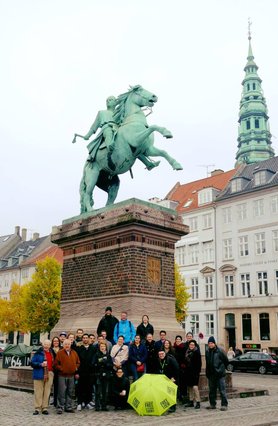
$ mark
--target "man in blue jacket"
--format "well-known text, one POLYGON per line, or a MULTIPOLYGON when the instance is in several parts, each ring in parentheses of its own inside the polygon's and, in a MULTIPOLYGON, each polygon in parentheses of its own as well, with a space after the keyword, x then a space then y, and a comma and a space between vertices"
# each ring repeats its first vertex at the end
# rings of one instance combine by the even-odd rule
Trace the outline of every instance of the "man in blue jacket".
POLYGON ((115 342, 117 342, 119 336, 123 336, 124 338, 124 343, 129 346, 133 341, 135 337, 136 333, 135 327, 134 326, 131 322, 131 321, 127 319, 127 312, 123 311, 121 314, 121 318, 119 322, 115 325, 113 338, 115 342))

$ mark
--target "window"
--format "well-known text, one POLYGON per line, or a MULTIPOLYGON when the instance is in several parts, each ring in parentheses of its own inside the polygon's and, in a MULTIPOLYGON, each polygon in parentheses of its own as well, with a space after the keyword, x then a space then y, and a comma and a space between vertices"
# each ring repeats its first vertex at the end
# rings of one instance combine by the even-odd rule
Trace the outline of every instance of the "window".
POLYGON ((248 248, 248 236, 241 236, 243 237, 239 237, 239 254, 241 257, 248 256, 249 253, 248 248))
POLYGON ((206 189, 204 189, 198 192, 198 203, 199 205, 206 204, 212 202, 212 189, 210 188, 206 189))
POLYGON ((249 130, 250 128, 250 120, 247 120, 246 123, 246 129, 249 130))
POLYGON ((186 246, 176 247, 176 261, 178 264, 179 265, 185 265, 186 263, 185 259, 186 253, 186 246))
POLYGON ((205 214, 201 217, 203 218, 203 227, 204 229, 211 228, 212 226, 212 215, 210 214, 205 214))
POLYGON ((242 336, 243 340, 252 340, 252 325, 251 314, 242 314, 242 336))
POLYGON ((206 335, 214 335, 214 315, 212 314, 206 314, 205 317, 206 335))
POLYGON ((271 212, 274 213, 278 213, 278 196, 275 196, 271 197, 271 212))
POLYGON ((199 334, 200 327, 199 324, 199 315, 197 314, 192 314, 191 317, 190 326, 191 324, 191 329, 193 336, 199 334))
POLYGON ((264 204, 263 199, 258 199, 260 200, 255 200, 253 203, 253 211, 254 217, 259 217, 263 215, 264 213, 264 204))
POLYGON ((259 119, 255 119, 255 128, 259 128, 259 119))
POLYGON ((213 276, 211 275, 207 275, 209 276, 205 276, 205 295, 206 299, 213 299, 213 276))
MULTIPOLYGON (((254 176, 254 182, 256 186, 258 185, 262 185, 266 183, 266 173, 264 169, 263 171, 261 171, 257 172, 254 176)), ((262 201, 264 200, 260 200, 258 201, 262 201)))
POLYGON ((189 217, 189 222, 190 232, 195 231, 199 230, 198 229, 198 217, 191 217, 190 219, 189 217))
POLYGON ((240 191, 242 188, 242 180, 241 178, 237 178, 237 179, 232 180, 231 185, 231 191, 234 192, 240 191))
POLYGON ((213 242, 211 241, 209 242, 204 242, 203 245, 203 262, 212 262, 214 259, 214 251, 213 242))
POLYGON ((226 207, 228 208, 224 208, 222 209, 223 217, 223 222, 224 224, 231 223, 232 219, 232 216, 231 207, 226 207))
POLYGON ((230 238, 228 239, 224 239, 223 242, 223 256, 224 260, 232 259, 232 239, 230 238))
POLYGON ((240 274, 240 278, 241 286, 242 296, 249 296, 251 295, 250 290, 250 274, 248 273, 244 273, 246 274, 240 274))
POLYGON ((251 90, 250 89, 250 85, 251 84, 247 83, 247 91, 251 90))
POLYGON ((192 264, 194 264, 198 263, 199 259, 199 245, 198 243, 196 244, 189 245, 189 254, 190 260, 188 261, 192 264))
POLYGON ((191 279, 191 288, 192 300, 199 299, 199 291, 198 278, 196 277, 191 279))
POLYGON ((267 276, 267 272, 258 272, 257 275, 258 284, 259 292, 260 295, 267 295, 268 293, 268 285, 267 276))
POLYGON ((22 278, 24 279, 28 278, 29 274, 29 272, 27 268, 23 268, 25 269, 22 269, 22 278))
POLYGON ((225 275, 224 278, 225 285, 225 289, 226 297, 233 297, 234 295, 234 276, 232 275, 225 275))
POLYGON ((257 84, 253 83, 253 90, 256 90, 256 85, 257 84))
POLYGON ((270 331, 269 318, 269 314, 267 313, 262 313, 259 315, 260 329, 260 339, 263 340, 270 340, 270 331))
POLYGON ((266 252, 265 237, 265 233, 263 232, 261 233, 255 234, 255 253, 258 255, 260 255, 266 252))
POLYGON ((276 252, 278 252, 278 230, 274 230, 276 231, 272 231, 273 245, 273 250, 276 252))
POLYGON ((278 270, 276 270, 275 273, 276 288, 276 292, 278 293, 278 270))
POLYGON ((241 221, 246 219, 247 217, 247 208, 246 203, 242 203, 244 204, 239 204, 237 207, 238 217, 239 221, 240 219, 241 221))
POLYGON ((235 314, 231 313, 227 313, 226 315, 225 313, 225 328, 228 329, 235 328, 235 314))

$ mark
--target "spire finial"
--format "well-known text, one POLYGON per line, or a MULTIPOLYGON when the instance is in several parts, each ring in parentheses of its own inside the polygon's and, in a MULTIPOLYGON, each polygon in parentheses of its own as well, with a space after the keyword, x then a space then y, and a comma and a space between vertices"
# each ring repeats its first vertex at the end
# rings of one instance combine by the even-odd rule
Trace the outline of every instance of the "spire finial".
POLYGON ((248 19, 248 39, 250 42, 251 38, 251 27, 252 23, 250 17, 248 19))

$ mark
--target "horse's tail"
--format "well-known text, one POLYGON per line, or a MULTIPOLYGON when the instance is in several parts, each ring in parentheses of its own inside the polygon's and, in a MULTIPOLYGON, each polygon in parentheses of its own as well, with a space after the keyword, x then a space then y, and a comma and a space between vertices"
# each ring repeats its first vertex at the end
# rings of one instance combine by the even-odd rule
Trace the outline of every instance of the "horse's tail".
POLYGON ((84 200, 84 196, 86 192, 86 182, 85 178, 86 168, 86 164, 83 171, 83 173, 79 188, 80 197, 80 201, 81 213, 83 213, 87 210, 85 210, 84 200))

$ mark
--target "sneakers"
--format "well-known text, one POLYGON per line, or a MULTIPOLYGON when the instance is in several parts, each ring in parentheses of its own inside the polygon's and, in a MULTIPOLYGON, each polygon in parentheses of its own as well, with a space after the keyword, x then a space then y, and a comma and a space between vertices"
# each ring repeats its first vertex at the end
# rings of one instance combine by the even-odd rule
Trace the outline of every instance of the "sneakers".
POLYGON ((206 408, 206 409, 211 410, 217 409, 216 408, 216 406, 209 406, 207 407, 206 408))
POLYGON ((49 413, 47 409, 44 409, 42 412, 43 415, 48 415, 49 413))
POLYGON ((33 413, 33 415, 39 415, 39 411, 37 410, 36 409, 33 413))
POLYGON ((82 406, 83 405, 79 404, 77 406, 77 411, 81 411, 82 410, 82 406))
POLYGON ((200 402, 196 402, 195 409, 200 409, 200 402))
POLYGON ((90 403, 88 403, 85 408, 91 410, 94 408, 90 403))
POLYGON ((58 408, 57 410, 57 414, 60 415, 64 412, 63 411, 62 408, 58 408))
POLYGON ((185 408, 190 407, 194 407, 194 405, 193 401, 190 401, 184 404, 184 406, 185 408))
POLYGON ((228 409, 228 407, 226 406, 221 406, 220 411, 227 411, 228 409))

